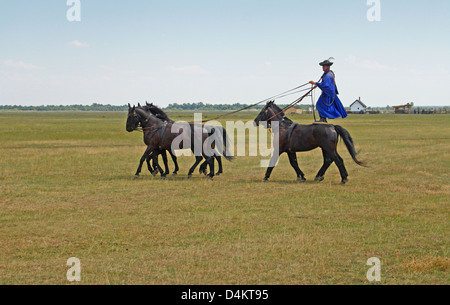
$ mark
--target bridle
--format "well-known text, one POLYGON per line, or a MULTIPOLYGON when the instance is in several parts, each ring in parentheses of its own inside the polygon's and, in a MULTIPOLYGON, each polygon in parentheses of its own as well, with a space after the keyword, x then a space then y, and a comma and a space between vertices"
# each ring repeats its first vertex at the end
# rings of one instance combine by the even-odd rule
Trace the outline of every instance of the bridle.
MULTIPOLYGON (((136 108, 133 112, 133 115, 134 119, 138 121, 138 124, 134 131, 145 132, 143 131, 149 130, 153 132, 151 133, 155 133, 157 130, 161 129, 161 126, 154 128, 153 126, 149 127, 142 127, 142 122, 141 124, 142 118, 142 117, 137 111, 136 113, 136 108), (153 129, 155 130, 152 131, 152 128, 153 129), (139 129, 140 128, 142 129, 139 129)), ((154 116, 150 111, 147 117, 144 122, 145 123, 150 121, 151 116, 154 116)), ((140 109, 144 111, 146 110, 142 109, 140 109)))

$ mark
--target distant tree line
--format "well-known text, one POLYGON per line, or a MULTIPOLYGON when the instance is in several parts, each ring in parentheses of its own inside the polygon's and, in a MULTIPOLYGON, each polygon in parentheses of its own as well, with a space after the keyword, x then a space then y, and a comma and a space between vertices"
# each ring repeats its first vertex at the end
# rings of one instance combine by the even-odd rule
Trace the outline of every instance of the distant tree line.
MULTIPOLYGON (((105 105, 95 103, 91 105, 62 105, 56 106, 52 105, 42 106, 30 106, 10 105, 4 106, 0 105, 0 111, 128 111, 128 105, 119 106, 105 105)), ((249 105, 237 103, 233 104, 206 104, 201 102, 199 103, 185 103, 181 104, 173 103, 163 109, 170 111, 233 111, 248 107, 249 105)), ((255 106, 254 109, 260 109, 262 106, 255 106)))
POLYGON ((8 105, 4 106, 0 105, 0 111, 127 111, 129 106, 125 105, 124 106, 104 105, 95 103, 91 105, 63 105, 55 106, 57 105, 35 106, 22 106, 16 105, 10 106, 8 105))
MULTIPOLYGON (((128 111, 128 105, 119 106, 111 105, 105 105, 94 103, 91 105, 63 105, 55 106, 55 105, 39 106, 0 105, 0 111, 128 111)), ((240 103, 230 104, 207 104, 201 102, 197 103, 185 103, 181 104, 175 103, 170 104, 163 110, 172 111, 233 111, 242 109, 248 107, 249 105, 240 103)), ((369 107, 368 110, 389 110, 394 108, 388 107, 369 107)), ((304 110, 310 110, 311 105, 304 104, 300 105, 295 106, 304 110)), ((260 110, 263 105, 259 105, 249 108, 249 110, 255 109, 260 110)), ((429 107, 420 107, 421 109, 434 108, 436 107, 427 106, 429 107)), ((447 111, 449 107, 440 107, 447 111)), ((288 105, 278 105, 282 108, 288 105)))
MULTIPOLYGON (((194 111, 198 110, 209 111, 230 111, 242 109, 247 107, 251 105, 238 103, 232 104, 205 104, 201 102, 198 103, 185 103, 181 104, 173 103, 175 104, 170 104, 165 108, 166 110, 175 111, 194 111)), ((257 106, 253 108, 258 108, 257 106)))

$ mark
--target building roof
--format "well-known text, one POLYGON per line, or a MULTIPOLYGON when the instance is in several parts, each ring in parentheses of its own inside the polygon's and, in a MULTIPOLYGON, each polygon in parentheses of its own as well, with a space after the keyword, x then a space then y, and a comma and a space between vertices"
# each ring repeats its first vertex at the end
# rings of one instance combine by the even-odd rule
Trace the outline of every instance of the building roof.
POLYGON ((367 107, 361 100, 356 100, 355 102, 350 105, 350 107, 351 107, 357 103, 360 103, 364 108, 368 108, 367 107))
POLYGON ((399 106, 393 106, 393 108, 398 109, 405 108, 409 108, 413 107, 413 105, 409 103, 408 104, 399 106))

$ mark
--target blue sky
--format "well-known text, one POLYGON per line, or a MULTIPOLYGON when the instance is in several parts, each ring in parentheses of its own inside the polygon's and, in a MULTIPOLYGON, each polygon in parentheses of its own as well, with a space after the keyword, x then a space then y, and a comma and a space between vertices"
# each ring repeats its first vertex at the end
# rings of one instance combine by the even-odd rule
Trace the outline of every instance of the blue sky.
MULTIPOLYGON (((333 67, 344 105, 348 106, 359 96, 369 106, 398 105, 413 101, 416 105, 450 105, 447 90, 450 73, 450 1, 381 0, 381 22, 368 22, 366 15, 369 8, 365 0, 330 1, 256 0, 125 1, 111 0, 81 0, 81 22, 69 22, 66 17, 68 7, 65 0, 0 0, 0 104, 43 105, 91 104, 96 103, 120 105, 148 101, 164 106, 175 102, 234 103, 254 103, 312 80, 319 80, 321 73, 319 62, 332 56, 337 60, 333 67)), ((285 104, 295 97, 278 101, 285 104)))

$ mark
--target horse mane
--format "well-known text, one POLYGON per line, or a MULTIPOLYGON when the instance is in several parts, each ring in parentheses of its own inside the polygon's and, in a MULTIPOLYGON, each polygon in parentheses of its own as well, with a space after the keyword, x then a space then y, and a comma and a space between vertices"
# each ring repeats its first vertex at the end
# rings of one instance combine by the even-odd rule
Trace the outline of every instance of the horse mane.
POLYGON ((283 116, 285 115, 282 109, 278 107, 275 103, 272 103, 273 110, 278 114, 278 113, 283 116))
POLYGON ((172 121, 164 111, 158 107, 152 104, 150 104, 144 107, 151 112, 153 114, 159 118, 166 121, 172 121))

